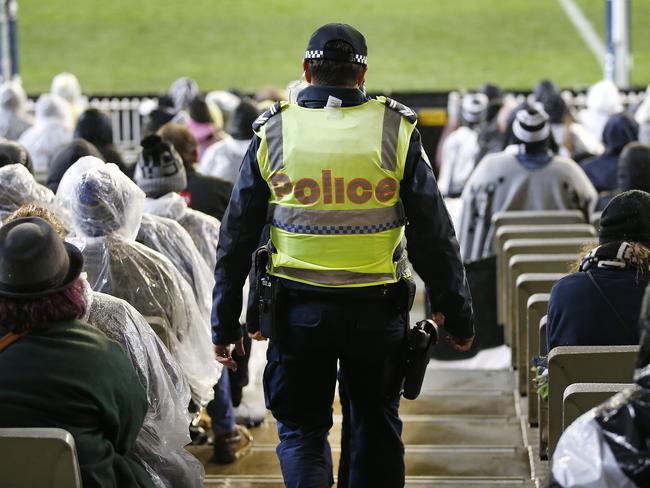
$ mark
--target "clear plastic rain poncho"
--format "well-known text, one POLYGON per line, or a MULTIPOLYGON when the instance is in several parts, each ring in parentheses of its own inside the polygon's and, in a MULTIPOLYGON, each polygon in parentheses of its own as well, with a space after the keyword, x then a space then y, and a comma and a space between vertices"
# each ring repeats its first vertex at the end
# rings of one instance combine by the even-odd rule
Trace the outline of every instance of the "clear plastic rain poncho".
POLYGON ((645 293, 640 319, 641 347, 634 376, 635 386, 613 396, 610 400, 586 413, 573 422, 563 434, 553 455, 552 473, 556 483, 565 488, 571 487, 592 488, 641 488, 650 486, 650 286, 645 293))
POLYGON ((218 220, 206 214, 194 210, 188 207, 183 197, 176 193, 168 193, 162 197, 154 199, 152 198, 147 198, 144 207, 146 212, 171 219, 176 221, 188 232, 202 256, 213 273, 216 265, 216 252, 219 236, 220 224, 218 220))
POLYGON ((127 354, 147 394, 148 410, 141 430, 137 437, 134 452, 149 474, 157 487, 165 488, 184 487, 199 488, 203 486, 204 471, 200 462, 185 450, 184 446, 190 443, 189 426, 191 419, 187 409, 190 399, 190 389, 177 363, 141 314, 125 301, 105 294, 91 291, 90 285, 86 282, 87 313, 82 320, 95 327, 120 344, 127 354))
POLYGON ((177 222, 171 219, 150 214, 144 214, 136 240, 166 256, 176 267, 191 286, 203 317, 209 317, 212 305, 212 293, 214 286, 214 278, 213 273, 201 255, 188 232, 177 222))
POLYGON ((53 193, 46 187, 37 183, 33 176, 23 164, 14 164, 5 166, 0 168, 0 222, 10 214, 22 206, 28 204, 39 204, 46 207, 52 204, 55 198, 53 193))
POLYGON ((71 108, 71 112, 73 124, 74 124, 81 113, 85 110, 88 105, 88 101, 86 97, 83 96, 80 84, 77 77, 71 73, 63 72, 58 74, 53 78, 51 86, 51 93, 59 96, 68 102, 71 108))
POLYGON ((149 323, 159 323, 156 331, 177 361, 191 388, 193 400, 202 405, 213 397, 212 387, 219 379, 220 367, 214 358, 210 336, 209 321, 201 313, 189 285, 175 267, 165 256, 135 241, 140 225, 145 194, 112 163, 82 172, 77 182, 58 191, 72 190, 71 198, 61 195, 61 201, 69 201, 76 238, 74 242, 82 251, 84 258, 84 270, 93 289, 125 300, 137 309, 149 323))
POLYGON ((31 155, 35 172, 47 172, 50 158, 60 145, 70 142, 73 138, 71 109, 68 103, 59 96, 50 94, 42 94, 36 104, 36 113, 34 125, 25 131, 17 141, 24 146, 31 155))
POLYGON ((27 98, 25 92, 20 83, 13 81, 10 81, 0 84, 0 137, 15 141, 32 125, 32 120, 25 115, 25 106, 27 98))

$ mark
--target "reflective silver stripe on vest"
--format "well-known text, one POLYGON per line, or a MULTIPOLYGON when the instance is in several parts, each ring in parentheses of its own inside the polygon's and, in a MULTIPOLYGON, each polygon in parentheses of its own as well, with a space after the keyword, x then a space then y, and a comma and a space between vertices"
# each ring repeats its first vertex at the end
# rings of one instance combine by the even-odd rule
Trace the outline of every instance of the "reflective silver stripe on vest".
POLYGON ((302 269, 287 267, 278 267, 273 269, 273 274, 277 274, 298 280, 329 286, 334 286, 377 283, 380 282, 392 282, 396 281, 396 277, 392 274, 378 273, 360 273, 343 270, 316 270, 302 269))
POLYGON ((266 127, 266 136, 268 151, 268 156, 270 167, 272 173, 280 170, 283 166, 283 144, 282 121, 282 113, 278 113, 278 114, 270 118, 266 127))
POLYGON ((382 141, 381 160, 383 168, 390 171, 395 171, 397 164, 397 148, 399 131, 401 120, 401 114, 385 105, 384 114, 382 136, 382 141))
POLYGON ((400 227, 406 224, 404 209, 402 203, 398 202, 395 206, 360 210, 314 210, 297 207, 274 205, 271 225, 288 232, 303 234, 367 234, 376 233, 400 227))

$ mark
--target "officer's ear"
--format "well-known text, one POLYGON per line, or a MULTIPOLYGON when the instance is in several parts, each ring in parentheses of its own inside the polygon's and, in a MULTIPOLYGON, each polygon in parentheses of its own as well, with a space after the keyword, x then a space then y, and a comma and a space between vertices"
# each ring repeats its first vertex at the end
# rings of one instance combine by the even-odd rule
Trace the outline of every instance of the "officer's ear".
POLYGON ((365 76, 368 68, 367 65, 364 65, 362 70, 357 81, 357 85, 358 87, 362 87, 365 82, 365 76))
POLYGON ((311 84, 312 78, 309 65, 309 60, 306 59, 303 61, 303 65, 304 77, 307 82, 311 84))

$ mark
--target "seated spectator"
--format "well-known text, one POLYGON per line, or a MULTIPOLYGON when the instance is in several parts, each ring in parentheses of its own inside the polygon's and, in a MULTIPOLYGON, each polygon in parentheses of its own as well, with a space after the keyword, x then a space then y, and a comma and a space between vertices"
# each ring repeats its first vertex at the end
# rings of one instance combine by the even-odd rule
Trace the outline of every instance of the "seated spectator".
POLYGON ((259 114, 256 106, 249 102, 244 100, 238 106, 233 113, 228 122, 227 131, 231 137, 213 145, 207 150, 201 159, 199 167, 199 171, 204 174, 220 178, 234 184, 237 178, 243 158, 254 135, 252 125, 259 114))
POLYGON ((650 479, 650 420, 648 416, 648 406, 650 402, 650 289, 647 289, 643 301, 639 327, 641 333, 640 348, 633 379, 635 385, 614 396, 604 403, 586 413, 573 422, 564 432, 553 455, 551 488, 581 488, 585 487, 602 488, 618 487, 630 488, 647 486, 650 479))
POLYGON ((84 487, 154 487, 145 469, 136 459, 133 450, 147 411, 147 401, 145 392, 131 364, 119 345, 94 328, 80 321, 87 308, 83 284, 79 278, 83 264, 81 253, 72 245, 63 242, 48 223, 39 218, 22 218, 5 225, 0 230, 0 411, 0 428, 54 427, 67 429, 74 437, 84 487))
POLYGON ((485 119, 481 125, 478 136, 479 150, 476 156, 476 163, 480 162, 484 156, 490 153, 501 151, 503 146, 503 134, 498 125, 498 115, 504 103, 503 92, 499 86, 487 83, 481 87, 480 92, 488 97, 488 107, 485 119))
MULTIPOLYGON (((188 433, 190 392, 189 387, 177 363, 143 317, 127 302, 105 294, 92 291, 86 279, 82 276, 86 306, 86 311, 81 320, 98 329, 120 345, 129 358, 146 392, 148 407, 144 422, 136 440, 133 452, 146 469, 157 487, 173 488, 177 486, 185 486, 199 488, 203 486, 203 469, 201 464, 183 448, 191 441, 188 433)), ((64 227, 54 214, 46 208, 35 205, 26 205, 17 210, 7 219, 7 223, 23 217, 41 217, 50 225, 61 239, 65 237, 64 227)))
POLYGON ((624 147, 629 143, 638 140, 638 125, 632 116, 626 113, 620 113, 610 117, 605 126, 603 133, 603 141, 605 146, 605 150, 603 154, 597 157, 585 160, 582 164, 585 172, 598 192, 610 191, 616 188, 617 178, 618 159, 624 147))
POLYGON ((222 179, 205 175, 196 171, 194 166, 198 160, 197 142, 187 128, 179 124, 166 124, 157 132, 161 137, 172 144, 182 159, 186 174, 187 186, 181 193, 189 207, 221 220, 229 201, 232 188, 232 183, 222 179))
POLYGON ((88 104, 87 98, 82 95, 80 84, 76 76, 71 73, 63 72, 58 74, 53 78, 50 91, 54 95, 56 95, 64 99, 69 105, 71 109, 72 125, 75 124, 79 116, 86 108, 88 104))
POLYGON ((195 161, 199 160, 207 148, 213 144, 223 139, 226 135, 222 130, 217 128, 215 124, 209 107, 202 97, 197 97, 189 104, 189 118, 187 126, 190 132, 196 141, 197 147, 197 154, 195 161))
POLYGON ((607 122, 612 115, 622 112, 624 107, 623 106, 621 95, 615 84, 609 80, 601 80, 589 88, 587 95, 586 108, 578 113, 577 118, 579 123, 583 125, 596 140, 603 141, 603 131, 607 122))
POLYGON ((13 164, 0 167, 0 223, 10 214, 25 204, 36 203, 46 205, 51 204, 54 200, 54 194, 47 188, 37 183, 33 176, 26 167, 20 164, 13 164))
POLYGON ((462 213, 458 237, 464 261, 472 261, 493 256, 492 244, 494 233, 491 217, 498 212, 512 210, 555 210, 578 209, 590 215, 597 203, 597 195, 593 186, 578 165, 572 160, 555 155, 549 151, 551 141, 548 116, 542 111, 529 107, 517 112, 513 126, 513 133, 518 144, 516 155, 505 152, 488 155, 481 161, 468 181, 462 194, 462 213))
POLYGON ((637 344, 639 338, 637 328, 639 312, 644 291, 650 279, 650 194, 635 190, 619 194, 609 203, 602 214, 599 233, 599 246, 587 253, 576 272, 560 280, 552 289, 549 305, 547 326, 549 350, 557 346, 600 345, 624 345, 637 344))
POLYGON ((15 141, 19 139, 23 132, 33 125, 33 121, 25 114, 25 106, 27 98, 21 84, 14 81, 8 81, 0 84, 0 136, 10 140, 15 141))
POLYGON ((172 100, 175 114, 172 122, 184 124, 187 124, 189 120, 189 116, 188 109, 191 102, 193 100, 199 95, 199 88, 196 81, 188 77, 182 77, 175 80, 170 86, 168 93, 169 98, 172 100))
POLYGON ((140 111, 144 118, 143 134, 147 135, 155 133, 164 125, 172 121, 176 115, 173 100, 167 95, 160 97, 152 103, 147 104, 143 103, 140 108, 140 111))
POLYGON ((81 158, 87 156, 92 156, 101 160, 102 155, 94 145, 83 139, 79 138, 61 146, 55 151, 49 164, 46 182, 46 186, 51 190, 56 193, 60 182, 63 176, 69 168, 81 158))
POLYGON ((113 143, 113 130, 111 121, 108 115, 97 109, 93 108, 89 108, 79 116, 73 137, 83 139, 93 144, 100 153, 101 157, 104 161, 116 164, 126 174, 132 174, 123 159, 121 154, 113 143))
POLYGON ((481 93, 464 95, 462 103, 461 114, 461 125, 447 136, 443 143, 441 157, 441 166, 438 181, 438 186, 443 196, 455 198, 460 195, 465 184, 475 167, 478 150, 478 129, 485 118, 488 104, 487 96, 481 93))
POLYGON ((33 174, 33 164, 31 158, 25 147, 15 142, 8 140, 0 140, 0 167, 1 167, 13 164, 20 164, 26 167, 29 172, 33 174))
POLYGON ((43 173, 47 172, 50 159, 58 147, 72 140, 72 116, 68 103, 59 96, 50 94, 42 94, 36 104, 36 112, 34 125, 25 131, 17 141, 24 146, 31 155, 35 173, 43 173))
POLYGON ((187 186, 187 179, 182 159, 174 147, 157 135, 151 135, 144 138, 141 144, 143 149, 137 163, 134 178, 139 187, 144 191, 147 197, 144 206, 146 212, 175 220, 189 233, 196 246, 210 268, 214 270, 216 263, 216 249, 218 241, 220 225, 218 220, 208 215, 189 208, 184 198, 176 192, 182 192, 187 186))
POLYGON ((73 192, 65 201, 69 201, 76 237, 85 259, 84 271, 93 290, 106 293, 125 300, 133 306, 145 317, 155 317, 163 321, 162 339, 170 344, 172 354, 179 364, 191 388, 194 401, 200 405, 210 399, 213 386, 220 373, 211 348, 208 321, 201 315, 190 287, 170 261, 162 255, 135 241, 142 217, 144 194, 111 163, 100 167, 92 168, 78 175, 70 190, 62 184, 59 190, 73 192))
POLYGON ((650 192, 650 146, 636 142, 631 142, 625 147, 620 156, 618 161, 617 180, 618 181, 616 189, 601 195, 597 210, 602 210, 614 196, 625 191, 632 190, 638 190, 650 192))

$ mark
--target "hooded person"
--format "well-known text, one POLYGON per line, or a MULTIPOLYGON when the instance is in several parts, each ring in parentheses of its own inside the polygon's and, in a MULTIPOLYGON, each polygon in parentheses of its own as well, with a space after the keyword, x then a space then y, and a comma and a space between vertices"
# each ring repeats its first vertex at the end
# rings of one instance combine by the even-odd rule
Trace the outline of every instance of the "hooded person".
POLYGON ((25 108, 27 97, 20 83, 13 81, 7 81, 0 84, 0 136, 10 140, 16 141, 33 123, 32 119, 26 115, 25 108))
POLYGON ((599 488, 635 488, 649 486, 650 482, 650 419, 648 407, 650 403, 650 288, 647 288, 643 299, 638 326, 640 333, 640 350, 636 363, 633 377, 634 385, 615 395, 604 403, 582 415, 565 430, 553 454, 551 488, 576 488, 580 487, 599 488))
MULTIPOLYGON (((178 486, 203 487, 203 469, 201 464, 183 448, 191 441, 188 433, 190 392, 189 387, 177 363, 141 314, 125 301, 102 293, 92 291, 86 279, 82 274, 86 311, 79 319, 96 328, 118 343, 127 355, 146 393, 148 405, 142 428, 138 434, 133 451, 152 479, 156 487, 171 488, 178 486)), ((65 237, 64 227, 54 214, 46 208, 33 205, 26 205, 17 210, 7 219, 7 223, 23 217, 40 217, 50 224, 61 239, 65 237)))
POLYGON ((34 203, 45 205, 49 205, 53 203, 54 199, 54 194, 47 188, 37 183, 33 176, 23 164, 12 164, 6 166, 0 167, 0 222, 10 214, 22 206, 22 205, 34 203))
POLYGON ((31 155, 35 173, 43 173, 47 172, 50 159, 58 147, 72 140, 72 117, 69 104, 59 96, 51 94, 42 94, 36 103, 36 112, 34 125, 25 131, 17 141, 24 146, 31 155))
POLYGON ((83 139, 78 138, 70 142, 59 147, 53 155, 49 163, 46 182, 46 186, 51 190, 56 193, 61 180, 69 168, 81 158, 87 156, 91 156, 102 160, 102 155, 94 145, 83 139))
POLYGON ((84 255, 84 269, 93 290, 109 294, 125 300, 144 316, 149 317, 158 325, 156 331, 177 361, 191 388, 193 400, 200 405, 212 397, 212 386, 218 379, 220 370, 215 361, 209 341, 209 323, 200 312, 191 289, 180 273, 165 256, 135 241, 142 219, 144 195, 114 164, 104 164, 76 174, 76 180, 60 185, 57 200, 60 192, 73 192, 61 199, 69 203, 75 232, 75 240, 84 255))
POLYGON ((161 137, 172 144, 182 159, 186 174, 187 186, 181 193, 189 206, 195 210, 199 211, 221 220, 227 207, 233 187, 232 183, 222 179, 205 175, 196 171, 194 166, 198 158, 198 145, 190 130, 183 125, 170 123, 163 126, 158 132, 161 137))
POLYGON ((72 123, 74 124, 79 116, 86 108, 88 104, 87 98, 82 95, 80 84, 76 76, 71 73, 63 72, 56 75, 53 79, 51 85, 50 93, 58 96, 64 99, 69 104, 71 111, 72 123))
POLYGON ((189 208, 186 201, 178 192, 184 191, 187 186, 187 178, 182 159, 174 147, 158 135, 151 135, 144 138, 141 143, 142 150, 135 168, 134 180, 147 196, 144 206, 146 212, 175 220, 189 233, 196 246, 210 268, 214 269, 216 262, 216 251, 220 225, 218 220, 208 215, 189 208))
POLYGON ((461 109, 462 125, 447 136, 443 143, 441 157, 442 161, 438 181, 438 185, 444 197, 458 197, 462 192, 463 187, 474 169, 476 162, 476 156, 478 152, 478 131, 487 114, 488 102, 487 96, 481 93, 467 94, 463 97, 461 109))
POLYGON ((119 345, 98 330, 81 321, 89 307, 80 275, 84 259, 76 247, 63 241, 46 221, 37 217, 16 219, 0 228, 0 367, 0 428, 64 428, 74 437, 83 487, 95 488, 118 486, 126 488, 149 488, 155 485, 135 454, 137 437, 141 431, 148 407, 146 393, 129 359, 119 345))
POLYGON ((617 179, 618 159, 625 146, 629 143, 638 140, 638 132, 639 128, 637 123, 632 116, 626 113, 619 113, 610 117, 603 130, 603 141, 605 146, 605 150, 603 154, 599 156, 585 160, 582 164, 585 172, 596 188, 599 192, 615 190, 617 183, 617 179))
POLYGON ((590 216, 597 202, 597 193, 580 167, 570 159, 555 155, 550 150, 550 128, 547 114, 534 107, 527 107, 517 112, 511 129, 517 143, 515 155, 505 151, 487 156, 479 163, 466 184, 461 197, 462 205, 459 238, 462 256, 466 262, 488 258, 495 255, 492 245, 494 234, 491 218, 498 212, 514 210, 567 210, 578 209, 590 216))
POLYGON ((615 84, 609 80, 602 80, 590 87, 587 93, 586 108, 579 112, 577 116, 578 122, 584 126, 592 135, 596 140, 603 141, 603 132, 605 125, 611 116, 623 111, 623 105, 621 95, 615 84))
POLYGON ((620 194, 613 198, 602 213, 599 232, 599 246, 591 250, 582 258, 577 271, 561 279, 552 289, 549 303, 547 328, 549 350, 557 346, 619 345, 633 345, 638 343, 639 337, 637 327, 639 313, 644 292, 650 278, 650 194, 635 189, 620 194))
POLYGON ((231 137, 211 146, 204 154, 199 165, 199 171, 204 174, 220 178, 234 184, 237 178, 243 158, 254 135, 252 125, 259 115, 257 108, 253 103, 244 100, 237 106, 229 120, 227 130, 231 137))
POLYGON ((173 104, 174 116, 171 121, 175 123, 187 124, 189 120, 189 116, 188 109, 191 101, 199 95, 199 88, 196 81, 188 77, 182 77, 175 80, 170 86, 168 91, 168 95, 173 104))
POLYGON ((0 139, 0 167, 13 164, 20 164, 26 167, 29 172, 33 174, 33 164, 28 151, 22 145, 10 140, 4 140, 0 139))
POLYGON ((107 114, 95 108, 89 108, 82 113, 78 118, 74 133, 74 137, 83 139, 93 144, 100 153, 101 157, 104 161, 114 163, 125 173, 129 174, 128 169, 120 153, 113 142, 113 129, 111 121, 107 114))

